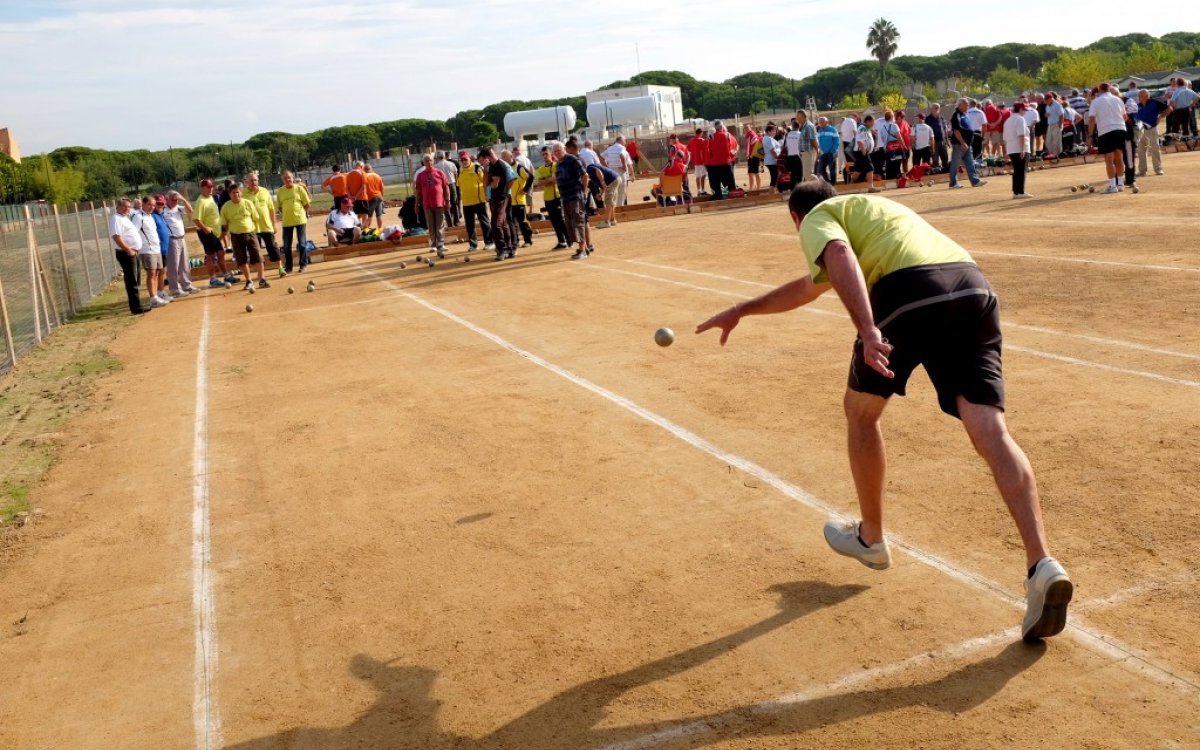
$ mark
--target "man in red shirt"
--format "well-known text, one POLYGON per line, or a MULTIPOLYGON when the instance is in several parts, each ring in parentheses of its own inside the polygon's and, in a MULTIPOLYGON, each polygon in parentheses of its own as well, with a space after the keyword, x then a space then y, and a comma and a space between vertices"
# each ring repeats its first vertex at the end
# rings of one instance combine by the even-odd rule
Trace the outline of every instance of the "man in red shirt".
POLYGON ((689 163, 693 165, 697 184, 697 195, 706 195, 707 163, 709 145, 708 141, 704 136, 704 130, 697 128, 694 136, 687 144, 687 150, 689 154, 689 163))
POLYGON ((983 108, 985 117, 984 136, 984 154, 1002 158, 1005 151, 1002 134, 1003 118, 1000 111, 991 100, 987 100, 983 108))
POLYGON ((640 149, 636 141, 630 140, 626 145, 626 149, 633 166, 633 176, 635 180, 640 170, 640 149))
POLYGON ((443 233, 446 210, 450 200, 449 184, 444 173, 434 167, 432 154, 427 153, 422 157, 423 168, 416 177, 415 184, 418 210, 424 210, 430 238, 430 247, 436 251, 439 258, 445 258, 445 247, 443 233))
POLYGON ((723 123, 719 120, 714 122, 715 131, 709 143, 706 165, 712 188, 712 196, 714 200, 722 199, 735 187, 732 166, 733 155, 736 154, 737 147, 736 140, 727 132, 723 123))

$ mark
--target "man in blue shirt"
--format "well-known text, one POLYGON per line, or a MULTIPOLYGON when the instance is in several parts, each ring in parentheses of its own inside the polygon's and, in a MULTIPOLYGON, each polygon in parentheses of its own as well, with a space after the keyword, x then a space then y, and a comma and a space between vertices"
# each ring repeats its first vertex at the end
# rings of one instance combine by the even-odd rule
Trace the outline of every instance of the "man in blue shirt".
POLYGON ((950 134, 952 149, 951 157, 948 167, 950 189, 957 189, 962 187, 958 180, 958 170, 960 165, 964 167, 968 177, 973 187, 979 187, 987 182, 977 176, 972 150, 973 140, 973 133, 966 115, 969 103, 966 98, 959 98, 957 109, 950 113, 950 134))
POLYGON ((816 170, 817 175, 834 185, 837 185, 837 169, 838 151, 842 144, 838 130, 831 125, 826 117, 822 116, 818 118, 817 137, 820 155, 819 155, 816 170))
POLYGON ((555 148, 555 179, 561 198, 567 232, 568 243, 579 245, 577 252, 571 256, 572 260, 581 260, 587 257, 592 249, 588 241, 587 224, 584 203, 589 181, 586 169, 579 157, 579 144, 576 136, 570 136, 567 141, 565 147, 558 144, 555 148))
POLYGON ((1176 128, 1168 127, 1168 132, 1175 130, 1182 136, 1196 135, 1196 125, 1194 119, 1194 110, 1197 102, 1200 98, 1199 94, 1192 90, 1184 79, 1180 78, 1176 80, 1176 87, 1170 98, 1170 106, 1175 113, 1176 123, 1176 128))
POLYGON ((1150 99, 1149 92, 1143 89, 1139 91, 1139 108, 1134 118, 1138 136, 1137 140, 1138 176, 1145 176, 1147 172, 1147 151, 1149 151, 1156 175, 1163 175, 1161 149, 1159 142, 1158 124, 1159 116, 1171 108, 1160 99, 1150 99))

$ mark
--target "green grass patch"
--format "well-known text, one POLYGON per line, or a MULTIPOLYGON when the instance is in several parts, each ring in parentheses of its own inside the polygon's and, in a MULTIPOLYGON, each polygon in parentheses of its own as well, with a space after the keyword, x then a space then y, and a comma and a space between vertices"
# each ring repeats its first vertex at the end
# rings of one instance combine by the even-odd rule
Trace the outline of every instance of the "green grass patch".
POLYGON ((11 523, 19 513, 26 513, 30 512, 29 489, 26 485, 6 485, 0 493, 0 525, 5 525, 11 523))
POLYGON ((61 372, 65 376, 84 376, 82 377, 105 375, 122 369, 123 363, 104 349, 93 354, 88 358, 68 364, 61 372))

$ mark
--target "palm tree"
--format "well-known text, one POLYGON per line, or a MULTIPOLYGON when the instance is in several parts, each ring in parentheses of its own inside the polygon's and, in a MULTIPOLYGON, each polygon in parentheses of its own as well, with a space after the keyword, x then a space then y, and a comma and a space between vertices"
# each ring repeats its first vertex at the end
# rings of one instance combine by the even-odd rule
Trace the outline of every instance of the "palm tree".
POLYGON ((897 50, 897 41, 900 36, 898 31, 892 22, 880 17, 874 22, 870 28, 866 42, 867 47, 880 64, 879 81, 883 82, 888 63, 897 50))

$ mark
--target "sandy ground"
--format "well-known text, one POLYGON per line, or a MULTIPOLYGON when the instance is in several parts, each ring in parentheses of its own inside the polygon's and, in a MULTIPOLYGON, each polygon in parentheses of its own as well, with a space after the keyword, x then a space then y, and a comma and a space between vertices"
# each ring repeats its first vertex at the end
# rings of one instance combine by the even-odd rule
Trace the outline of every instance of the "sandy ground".
POLYGON ((101 382, 94 410, 65 429, 66 453, 39 494, 50 513, 0 578, 0 748, 621 748, 970 747, 1179 748, 1200 746, 1200 657, 1192 637, 1200 623, 1189 543, 1200 531, 1194 463, 1200 448, 1200 263, 1194 231, 1200 155, 1172 155, 1139 195, 1069 194, 1069 183, 1099 180, 1093 166, 1030 175, 1031 201, 1012 201, 1005 178, 975 190, 918 189, 890 192, 973 251, 1003 302, 1010 425, 1038 471, 1051 543, 1077 583, 1072 629, 1039 647, 1019 643, 1024 555, 1001 502, 957 422, 939 413, 923 373, 889 408, 889 524, 899 548, 895 568, 878 574, 827 551, 819 532, 829 510, 855 512, 840 403, 853 331, 833 296, 790 315, 745 321, 725 349, 689 330, 714 311, 802 273, 803 259, 782 206, 635 222, 597 233, 597 255, 575 264, 542 241, 513 261, 399 267, 402 255, 318 264, 253 296, 229 291, 201 294, 141 319, 110 347, 126 367, 101 382), (667 325, 679 338, 668 350, 653 345, 653 329, 667 325), (197 615, 195 592, 212 590, 212 619, 197 615), (209 558, 197 518, 211 522, 209 558), (198 365, 207 409, 197 412, 198 365), (198 641, 214 658, 196 660, 198 641))

